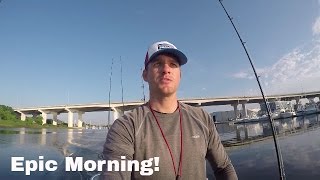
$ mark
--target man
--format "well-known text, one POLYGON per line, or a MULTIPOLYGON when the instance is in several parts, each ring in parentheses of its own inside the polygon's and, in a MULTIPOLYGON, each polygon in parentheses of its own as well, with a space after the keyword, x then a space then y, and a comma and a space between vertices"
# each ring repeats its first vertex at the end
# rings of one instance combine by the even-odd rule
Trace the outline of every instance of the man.
POLYGON ((155 179, 159 180, 176 179, 206 179, 206 171, 205 158, 209 161, 217 179, 225 179, 232 180, 237 179, 236 173, 221 142, 212 119, 203 109, 187 105, 177 100, 177 92, 181 77, 181 66, 187 63, 187 57, 172 44, 165 41, 157 42, 150 46, 146 55, 144 64, 145 68, 142 75, 144 80, 149 84, 150 98, 149 102, 144 104, 123 116, 115 121, 108 133, 103 153, 106 161, 117 160, 135 160, 141 162, 150 158, 159 157, 159 171, 154 171, 152 175, 148 176, 141 175, 141 171, 117 171, 108 169, 105 165, 101 176, 104 179, 155 179))

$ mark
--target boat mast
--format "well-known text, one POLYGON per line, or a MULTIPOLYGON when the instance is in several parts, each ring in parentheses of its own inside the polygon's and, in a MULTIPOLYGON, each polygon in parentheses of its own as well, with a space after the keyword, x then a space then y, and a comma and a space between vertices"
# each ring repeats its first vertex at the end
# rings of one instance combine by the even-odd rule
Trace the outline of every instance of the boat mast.
POLYGON ((112 57, 111 67, 109 79, 109 86, 108 101, 109 110, 108 113, 108 121, 107 128, 110 129, 110 116, 111 106, 110 108, 111 104, 111 95, 112 81, 112 77, 113 63, 113 59, 112 57))

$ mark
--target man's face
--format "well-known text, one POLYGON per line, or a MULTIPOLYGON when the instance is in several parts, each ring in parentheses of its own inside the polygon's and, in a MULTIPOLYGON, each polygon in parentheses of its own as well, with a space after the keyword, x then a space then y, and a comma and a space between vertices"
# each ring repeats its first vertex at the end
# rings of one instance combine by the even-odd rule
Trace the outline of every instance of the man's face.
POLYGON ((149 87, 150 93, 151 95, 160 96, 169 96, 175 94, 178 88, 180 82, 181 76, 180 66, 178 62, 174 56, 163 54, 159 54, 152 62, 151 61, 143 72, 143 77, 145 81, 149 83, 149 87))

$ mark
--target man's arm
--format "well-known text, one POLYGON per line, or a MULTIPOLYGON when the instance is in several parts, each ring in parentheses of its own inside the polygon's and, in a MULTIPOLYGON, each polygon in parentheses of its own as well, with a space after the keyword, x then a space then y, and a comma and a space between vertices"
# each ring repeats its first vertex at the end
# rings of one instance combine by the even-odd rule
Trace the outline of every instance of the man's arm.
MULTIPOLYGON (((134 134, 132 125, 131 125, 129 120, 127 119, 120 118, 115 121, 112 126, 108 132, 106 141, 104 145, 103 154, 106 161, 108 164, 108 161, 115 160, 119 162, 120 165, 121 156, 126 156, 126 160, 131 160, 133 159, 134 149, 134 134)), ((112 168, 110 172, 108 169, 107 165, 103 165, 103 170, 101 174, 100 179, 110 180, 131 179, 131 172, 125 171, 115 171, 112 168)))
POLYGON ((215 176, 217 180, 238 180, 237 175, 233 166, 220 140, 218 133, 211 117, 207 114, 209 119, 208 125, 209 131, 208 147, 206 157, 208 160, 214 172, 215 176))

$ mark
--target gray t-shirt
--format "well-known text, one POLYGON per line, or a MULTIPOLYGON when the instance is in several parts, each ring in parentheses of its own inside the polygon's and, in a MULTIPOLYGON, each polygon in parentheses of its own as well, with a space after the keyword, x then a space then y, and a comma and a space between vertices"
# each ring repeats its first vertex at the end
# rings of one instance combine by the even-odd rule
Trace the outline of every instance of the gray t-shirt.
MULTIPOLYGON (((114 122, 108 133, 103 152, 106 161, 115 160, 121 161, 121 156, 125 156, 127 160, 136 160, 139 162, 150 158, 159 157, 159 171, 154 171, 151 176, 142 176, 139 171, 134 171, 130 172, 126 171, 108 171, 105 165, 103 171, 100 177, 103 179, 157 179, 161 180, 168 179, 175 179, 176 175, 168 148, 162 135, 159 127, 148 105, 144 104, 121 117, 114 122)), ((182 164, 180 168, 182 168, 182 179, 206 179, 206 171, 205 158, 209 161, 217 179, 228 179, 232 180, 237 179, 236 173, 227 154, 224 149, 214 124, 210 116, 203 109, 187 105, 183 103, 179 102, 180 109, 182 117, 182 135, 183 139, 182 164)), ((156 117, 172 152, 172 156, 174 160, 176 172, 179 168, 180 154, 181 147, 180 144, 180 116, 178 108, 174 113, 166 114, 155 112, 156 117)))

